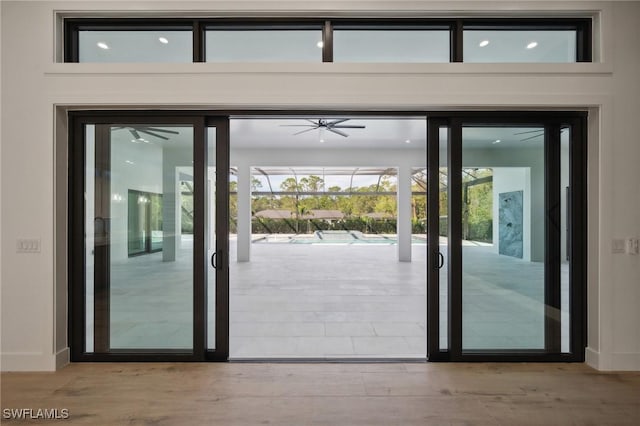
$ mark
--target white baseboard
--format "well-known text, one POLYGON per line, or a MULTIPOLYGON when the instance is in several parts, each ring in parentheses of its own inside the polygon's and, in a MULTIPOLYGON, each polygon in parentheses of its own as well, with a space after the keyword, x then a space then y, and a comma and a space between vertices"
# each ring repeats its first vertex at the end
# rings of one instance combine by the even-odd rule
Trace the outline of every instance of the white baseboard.
POLYGON ((69 364, 70 360, 70 351, 68 347, 65 348, 57 352, 56 357, 56 370, 58 370, 64 367, 69 364))
POLYGON ((587 347, 585 351, 585 363, 595 369, 599 369, 601 368, 600 361, 601 363, 600 357, 600 353, 596 351, 591 348, 587 347))
POLYGON ((56 358, 53 354, 49 355, 45 355, 41 353, 20 353, 13 352, 9 353, 4 353, 0 354, 0 370, 4 372, 18 371, 55 371, 56 367, 56 358))
POLYGON ((600 371, 640 371, 640 353, 602 353, 587 347, 585 354, 585 360, 588 365, 600 371))

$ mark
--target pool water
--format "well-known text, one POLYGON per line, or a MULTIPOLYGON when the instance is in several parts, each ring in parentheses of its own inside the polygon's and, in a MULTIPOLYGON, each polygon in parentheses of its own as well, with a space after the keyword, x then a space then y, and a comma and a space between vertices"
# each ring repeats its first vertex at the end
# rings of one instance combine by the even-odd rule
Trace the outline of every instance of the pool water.
MULTIPOLYGON (((393 235, 369 234, 365 234, 359 231, 316 231, 312 234, 298 234, 292 235, 274 234, 268 235, 262 238, 255 240, 254 243, 278 243, 301 244, 385 244, 392 245, 397 244, 397 236, 393 235)), ((412 243, 426 243, 426 238, 412 236, 412 243)))

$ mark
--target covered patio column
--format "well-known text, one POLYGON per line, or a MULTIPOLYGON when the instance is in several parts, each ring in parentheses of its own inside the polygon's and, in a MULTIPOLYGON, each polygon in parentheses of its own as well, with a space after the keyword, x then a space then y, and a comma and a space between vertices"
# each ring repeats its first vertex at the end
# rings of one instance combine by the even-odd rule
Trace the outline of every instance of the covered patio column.
POLYGON ((407 164, 399 166, 398 170, 397 189, 397 230, 398 260, 401 262, 411 262, 411 256, 412 227, 411 220, 411 167, 407 164))
POLYGON ((246 262, 250 261, 251 233, 251 167, 247 164, 238 165, 237 206, 238 211, 237 224, 237 262, 246 262))
POLYGON ((180 249, 181 235, 182 234, 181 227, 181 198, 180 173, 177 168, 182 159, 180 158, 182 153, 175 149, 164 147, 162 155, 162 205, 162 220, 163 238, 162 257, 164 262, 174 262, 180 249))

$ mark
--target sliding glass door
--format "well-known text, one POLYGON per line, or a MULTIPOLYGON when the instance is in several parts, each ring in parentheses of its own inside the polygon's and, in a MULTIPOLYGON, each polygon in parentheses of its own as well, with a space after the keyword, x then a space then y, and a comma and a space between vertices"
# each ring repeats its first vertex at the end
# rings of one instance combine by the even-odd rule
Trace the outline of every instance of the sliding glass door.
POLYGON ((584 357, 584 282, 585 210, 580 208, 586 197, 584 180, 585 162, 584 116, 566 113, 550 115, 532 113, 506 114, 476 114, 468 113, 429 118, 429 164, 431 168, 429 206, 439 211, 430 219, 429 358, 435 360, 580 360, 584 357))
MULTIPOLYGON (((586 114, 565 112, 545 113, 528 112, 462 113, 445 112, 427 114, 427 169, 417 136, 403 137, 395 147, 386 139, 378 146, 386 161, 375 165, 376 181, 365 184, 367 191, 355 191, 354 177, 371 169, 356 165, 339 150, 323 152, 322 165, 305 173, 322 179, 349 174, 344 186, 357 195, 389 196, 385 176, 404 177, 404 194, 398 193, 398 203, 405 206, 403 217, 422 231, 424 220, 415 220, 426 206, 427 239, 407 227, 390 246, 387 234, 372 240, 395 252, 386 258, 389 283, 382 281, 381 295, 400 295, 398 304, 378 303, 370 282, 331 275, 331 284, 317 278, 328 270, 320 269, 314 279, 325 286, 313 291, 296 281, 282 287, 282 278, 292 279, 291 268, 276 270, 271 261, 237 291, 247 306, 234 306, 236 330, 244 330, 246 342, 253 343, 255 327, 247 325, 252 318, 285 319, 271 329, 278 333, 297 327, 291 318, 302 318, 300 329, 327 317, 326 324, 313 328, 321 337, 354 345, 353 355, 359 343, 380 340, 400 342, 379 319, 393 316, 411 334, 401 335, 413 352, 399 352, 400 344, 389 344, 389 354, 419 354, 424 345, 424 312, 414 308, 425 301, 412 286, 405 295, 401 287, 414 282, 400 268, 426 262, 426 279, 417 267, 416 288, 426 283, 427 359, 434 361, 583 361, 585 344, 586 186, 586 114), (247 314, 256 301, 246 288, 263 295, 266 282, 290 292, 301 289, 300 300, 306 299, 313 315, 298 315, 299 305, 285 313, 282 301, 260 305, 276 311, 263 316, 247 314), (362 305, 352 303, 353 288, 367 294, 362 305), (343 328, 352 328, 359 334, 334 336, 343 328), (327 295, 328 303, 318 305, 317 294, 327 295), (394 154, 405 162, 386 163, 394 154), (402 318, 409 311, 417 314, 408 321, 402 318), (329 284, 337 287, 336 294, 327 293, 329 284)), ((252 247, 253 225, 268 224, 263 216, 277 210, 275 199, 295 200, 301 189, 285 189, 282 167, 286 165, 294 180, 303 175, 294 165, 308 154, 293 149, 261 153, 259 166, 235 153, 237 164, 230 168, 229 120, 201 113, 92 112, 72 114, 73 135, 70 141, 69 217, 72 361, 196 361, 229 359, 229 260, 234 260, 234 272, 248 270, 249 248, 254 247, 254 262, 266 245, 263 239, 252 247), (269 176, 281 176, 281 194, 274 194, 269 176), (251 203, 264 194, 269 198, 254 212, 251 203), (229 231, 235 231, 233 257, 229 249, 229 231)), ((296 209, 294 214, 303 218, 294 229, 298 240, 316 243, 303 248, 310 252, 327 248, 336 251, 336 241, 305 238, 302 231, 336 236, 346 229, 328 228, 357 222, 327 216, 329 209, 312 203, 308 212, 296 209)), ((307 191, 309 196, 343 197, 346 192, 335 185, 307 191)), ((375 216, 363 212, 363 233, 371 231, 375 216)), ((316 154, 330 142, 322 140, 312 147, 316 154)), ((266 132, 290 126, 265 126, 266 132)), ((300 256, 295 263, 310 261, 314 258, 300 256)))
POLYGON ((153 359, 194 360, 210 358, 226 358, 226 344, 217 341, 216 326, 225 328, 225 320, 218 320, 215 303, 207 308, 207 290, 216 301, 216 291, 224 292, 226 281, 223 259, 224 242, 203 238, 221 220, 226 220, 226 210, 216 206, 217 179, 208 173, 208 169, 215 169, 216 159, 224 158, 225 123, 213 120, 207 134, 204 118, 182 117, 129 117, 81 117, 76 120, 76 133, 72 148, 75 168, 72 182, 75 198, 71 226, 78 231, 73 245, 74 259, 84 259, 84 270, 78 268, 74 274, 73 303, 73 320, 74 358, 85 360, 140 360, 153 359), (214 268, 209 260, 216 251, 217 261, 214 268))

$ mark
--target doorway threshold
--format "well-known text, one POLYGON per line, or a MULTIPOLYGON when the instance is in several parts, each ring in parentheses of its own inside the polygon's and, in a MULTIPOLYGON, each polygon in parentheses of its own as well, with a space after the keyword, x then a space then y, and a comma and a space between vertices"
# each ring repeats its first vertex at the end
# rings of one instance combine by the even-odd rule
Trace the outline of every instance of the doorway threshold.
POLYGON ((426 357, 396 358, 350 358, 318 357, 292 358, 263 358, 258 357, 254 358, 229 358, 228 361, 235 363, 298 363, 302 364, 307 363, 341 363, 345 364, 352 363, 357 364, 380 363, 426 363, 427 361, 426 357))

